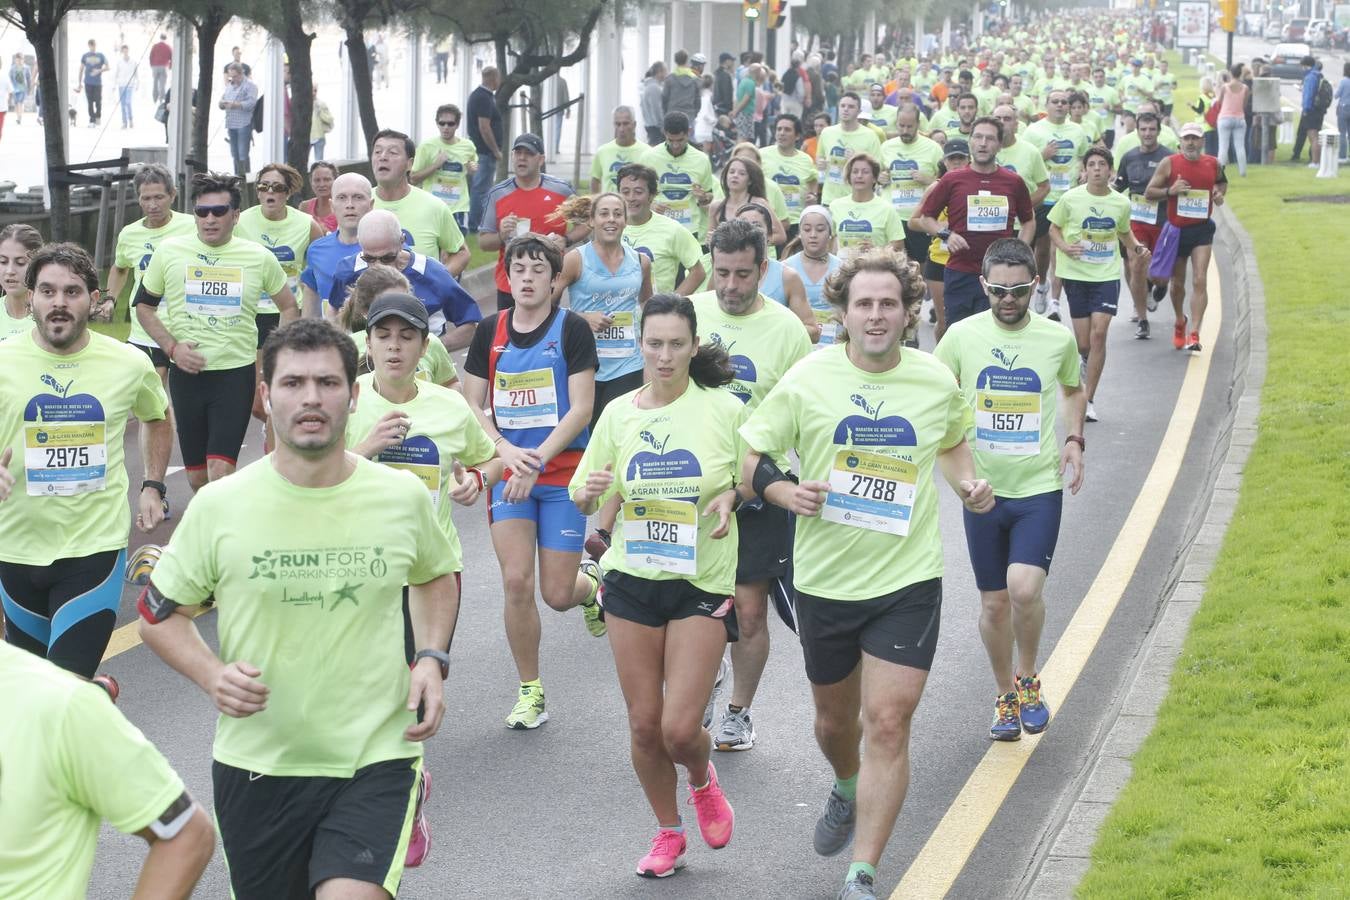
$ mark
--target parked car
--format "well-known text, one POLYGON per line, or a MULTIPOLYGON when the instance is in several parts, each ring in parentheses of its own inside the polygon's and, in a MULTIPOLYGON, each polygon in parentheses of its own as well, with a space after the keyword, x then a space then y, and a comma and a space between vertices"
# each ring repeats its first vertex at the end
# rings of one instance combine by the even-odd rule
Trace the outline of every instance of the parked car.
POLYGON ((1283 28, 1279 23, 1271 22, 1266 25, 1263 36, 1267 41, 1277 42, 1281 40, 1283 35, 1283 28))
POLYGON ((1305 43, 1278 43, 1271 58, 1271 75, 1283 79, 1301 80, 1305 74, 1301 62, 1304 57, 1311 56, 1311 48, 1305 43))
POLYGON ((1294 18, 1285 24, 1282 30, 1281 35, 1282 40, 1286 42, 1299 42, 1305 40, 1306 30, 1310 20, 1307 18, 1294 18))
POLYGON ((1305 32, 1304 41, 1314 47, 1327 47, 1331 45, 1330 37, 1333 27, 1329 20, 1321 19, 1311 20, 1305 32))

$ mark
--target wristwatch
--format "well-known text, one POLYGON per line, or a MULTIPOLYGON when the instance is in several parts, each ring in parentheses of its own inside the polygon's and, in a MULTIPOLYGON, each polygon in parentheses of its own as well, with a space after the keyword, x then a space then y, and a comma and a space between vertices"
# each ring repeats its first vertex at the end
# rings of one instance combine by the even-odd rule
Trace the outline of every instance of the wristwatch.
POLYGON ((439 650, 431 649, 423 649, 416 653, 413 661, 415 665, 424 658, 431 658, 437 661, 440 665, 443 681, 448 677, 448 672, 450 659, 447 653, 439 650))
POLYGON ((1065 443, 1067 444, 1071 442, 1079 445, 1080 451, 1085 452, 1086 446, 1084 437, 1081 435, 1071 434, 1065 437, 1065 443))
POLYGON ((941 241, 945 241, 949 238, 951 233, 950 229, 945 229, 945 228, 935 234, 935 236, 941 241))
POLYGON ((142 490, 148 487, 157 491, 162 499, 166 498, 167 488, 163 482, 148 479, 143 481, 142 486, 142 490))

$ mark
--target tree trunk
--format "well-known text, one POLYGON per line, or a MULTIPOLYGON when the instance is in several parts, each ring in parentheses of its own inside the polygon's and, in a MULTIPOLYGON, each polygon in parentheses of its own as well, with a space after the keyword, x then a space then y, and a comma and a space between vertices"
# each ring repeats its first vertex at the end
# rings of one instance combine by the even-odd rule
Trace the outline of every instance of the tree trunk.
POLYGON ((215 66, 215 47, 220 34, 232 16, 217 7, 206 12, 201 21, 193 23, 197 42, 198 75, 195 95, 196 105, 192 106, 194 97, 174 98, 177 103, 186 104, 192 116, 192 149, 189 168, 195 173, 209 170, 209 150, 208 146, 215 66))
POLYGON ((303 174, 307 171, 311 146, 311 134, 313 98, 312 42, 315 36, 305 32, 298 4, 286 3, 284 9, 284 29, 282 40, 289 62, 290 72, 291 115, 289 151, 286 156, 286 162, 303 174))
POLYGON ((380 130, 373 99, 373 86, 371 72, 362 23, 349 20, 343 23, 346 34, 345 43, 367 152, 373 145, 376 133, 380 130))
POLYGON ((512 140, 512 129, 510 104, 512 96, 519 85, 518 82, 508 84, 507 66, 509 34, 497 34, 493 39, 500 80, 498 88, 494 95, 494 101, 502 117, 503 125, 502 141, 499 146, 502 152, 497 162, 496 180, 505 179, 510 161, 510 144, 512 140))
POLYGON ((39 112, 42 116, 48 173, 51 230, 53 241, 65 241, 70 235, 70 185, 53 183, 50 177, 51 172, 67 165, 62 122, 66 114, 63 98, 59 96, 58 81, 54 44, 55 27, 43 24, 25 34, 35 50, 38 65, 43 104, 39 112))

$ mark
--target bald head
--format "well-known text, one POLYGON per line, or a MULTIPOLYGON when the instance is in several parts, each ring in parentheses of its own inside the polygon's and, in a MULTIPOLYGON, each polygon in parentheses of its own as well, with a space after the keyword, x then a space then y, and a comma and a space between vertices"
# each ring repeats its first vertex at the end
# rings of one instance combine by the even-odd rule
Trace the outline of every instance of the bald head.
POLYGON ((358 173, 350 172, 339 175, 334 181, 331 192, 331 198, 334 214, 338 221, 339 229, 349 244, 354 235, 359 222, 372 208, 372 185, 366 177, 358 173))
POLYGON ((361 218, 357 231, 357 237, 363 253, 369 256, 376 257, 397 253, 403 246, 402 228, 397 217, 388 210, 374 209, 361 218))

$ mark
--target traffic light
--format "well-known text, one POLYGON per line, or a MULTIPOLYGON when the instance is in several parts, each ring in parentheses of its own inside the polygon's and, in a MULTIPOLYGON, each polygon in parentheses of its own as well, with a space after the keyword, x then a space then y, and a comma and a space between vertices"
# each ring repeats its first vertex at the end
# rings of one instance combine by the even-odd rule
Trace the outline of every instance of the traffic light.
POLYGON ((742 5, 743 17, 747 20, 754 21, 760 19, 762 0, 742 0, 742 5))
POLYGON ((788 0, 768 0, 768 13, 766 23, 766 28, 771 29, 777 29, 786 22, 788 4, 788 0))
POLYGON ((1237 23, 1239 7, 1239 0, 1219 0, 1220 16, 1220 23, 1221 29, 1227 32, 1234 33, 1237 31, 1237 23))

